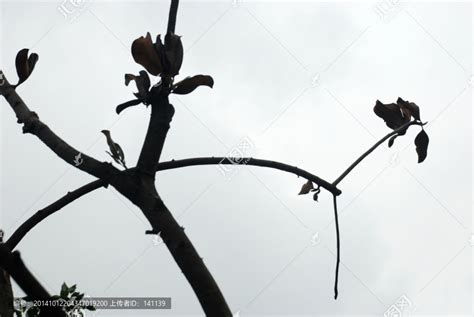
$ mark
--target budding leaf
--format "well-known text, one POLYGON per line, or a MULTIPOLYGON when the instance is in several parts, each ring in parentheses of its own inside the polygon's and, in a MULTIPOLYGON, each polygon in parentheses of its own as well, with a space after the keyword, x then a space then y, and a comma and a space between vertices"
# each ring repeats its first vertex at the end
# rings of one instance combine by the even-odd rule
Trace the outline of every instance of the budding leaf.
POLYGON ((427 151, 429 142, 429 138, 427 134, 424 130, 424 129, 420 131, 420 132, 416 137, 414 141, 414 142, 416 146, 416 151, 418 155, 418 163, 420 163, 424 161, 427 156, 427 151))
POLYGON ((19 82, 15 85, 17 86, 24 82, 30 76, 33 71, 36 64, 39 58, 38 54, 32 53, 28 58, 29 49, 25 48, 25 49, 20 50, 17 54, 15 62, 17 74, 19 78, 19 82))
POLYGON ((397 134, 393 136, 389 139, 388 144, 388 146, 389 148, 393 146, 395 140, 398 136, 398 134, 397 134))

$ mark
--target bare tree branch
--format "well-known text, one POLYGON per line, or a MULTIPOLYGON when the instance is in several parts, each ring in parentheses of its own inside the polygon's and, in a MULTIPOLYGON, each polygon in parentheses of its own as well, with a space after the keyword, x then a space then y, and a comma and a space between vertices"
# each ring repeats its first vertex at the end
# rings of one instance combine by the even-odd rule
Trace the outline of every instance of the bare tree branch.
POLYGON ((341 191, 334 185, 324 180, 317 176, 297 167, 279 162, 254 158, 243 158, 221 157, 200 157, 196 158, 192 158, 158 163, 158 171, 183 167, 189 166, 208 165, 245 165, 265 167, 272 168, 292 173, 311 181, 319 185, 335 195, 340 195, 341 191))
POLYGON ((105 181, 101 180, 96 180, 81 187, 71 192, 69 192, 64 196, 50 205, 38 211, 21 225, 11 236, 5 243, 5 244, 10 250, 14 250, 18 244, 30 230, 43 220, 54 213, 70 203, 92 191, 101 187, 107 187, 108 185, 105 181))
POLYGON ((0 95, 3 95, 6 100, 10 105, 16 115, 18 123, 23 124, 23 133, 30 133, 35 135, 59 157, 69 164, 98 178, 105 179, 109 179, 114 174, 119 171, 110 164, 101 162, 80 152, 68 144, 58 136, 45 124, 41 121, 36 113, 31 111, 7 80, 3 74, 4 83, 0 88, 0 95), (77 165, 73 162, 79 153, 81 153, 81 164, 77 165))
MULTIPOLYGON (((33 300, 47 300, 52 299, 50 295, 40 283, 26 267, 23 262, 18 251, 11 253, 6 245, 0 243, 0 266, 5 269, 27 295, 33 300)), ((41 316, 64 317, 67 315, 58 307, 41 307, 41 316)))

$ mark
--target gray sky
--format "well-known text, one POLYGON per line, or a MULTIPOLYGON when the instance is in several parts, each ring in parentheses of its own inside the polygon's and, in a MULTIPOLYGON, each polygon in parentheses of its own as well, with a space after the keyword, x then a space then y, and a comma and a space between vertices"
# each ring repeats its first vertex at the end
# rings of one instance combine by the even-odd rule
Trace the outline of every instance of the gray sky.
MULTIPOLYGON (((233 311, 245 316, 383 315, 401 296, 412 303, 403 314, 446 315, 472 315, 472 178, 472 3, 439 2, 412 3, 384 0, 367 2, 206 2, 184 1, 180 4, 176 33, 181 34, 186 53, 180 77, 209 73, 215 80, 214 89, 200 88, 188 96, 170 97, 176 111, 163 154, 163 160, 202 156, 225 156, 241 148, 243 139, 252 144, 245 154, 294 164, 332 182, 347 166, 390 129, 371 111, 377 99, 389 104, 399 97, 418 103, 430 140, 428 159, 418 165, 413 140, 419 128, 413 127, 390 148, 383 144, 339 185, 343 193, 339 200, 342 260, 338 301, 333 300, 335 237, 331 196, 324 190, 316 204, 310 196, 296 196, 304 180, 283 172, 252 167, 236 168, 224 173, 216 167, 195 167, 158 173, 157 186, 164 201, 183 226, 218 283, 233 311)), ((124 86, 123 74, 141 71, 129 52, 132 41, 150 31, 153 36, 166 30, 169 1, 84 2, 67 17, 60 12, 61 5, 71 8, 70 0, 49 2, 1 1, 0 65, 10 80, 15 82, 14 57, 19 48, 28 47, 41 56, 32 77, 17 90, 26 102, 53 130, 78 149, 101 160, 109 160, 101 130, 106 128, 123 148, 129 165, 135 164, 147 126, 149 109, 134 107, 116 116, 115 106, 132 98, 135 88, 124 86)), ((166 248, 143 233, 150 228, 141 212, 111 188, 94 191, 43 222, 23 240, 19 247, 26 263, 51 292, 58 292, 63 280, 92 296, 172 296, 173 308, 162 315, 202 316, 200 305, 166 248)), ((10 107, 1 99, 1 198, 0 225, 9 234, 33 213, 93 178, 66 165, 32 135, 23 135, 10 107)), ((140 316, 152 313, 104 311, 99 316, 140 316)))

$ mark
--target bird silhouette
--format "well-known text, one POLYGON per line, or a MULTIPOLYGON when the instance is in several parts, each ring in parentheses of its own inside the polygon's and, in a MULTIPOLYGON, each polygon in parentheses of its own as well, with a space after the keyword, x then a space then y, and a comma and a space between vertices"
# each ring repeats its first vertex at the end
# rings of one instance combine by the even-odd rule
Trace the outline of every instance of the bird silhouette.
POLYGON ((119 144, 116 143, 112 140, 110 131, 108 130, 102 130, 101 132, 105 135, 110 151, 110 152, 106 151, 114 160, 116 162, 122 166, 126 169, 127 169, 127 167, 125 161, 124 153, 119 144))

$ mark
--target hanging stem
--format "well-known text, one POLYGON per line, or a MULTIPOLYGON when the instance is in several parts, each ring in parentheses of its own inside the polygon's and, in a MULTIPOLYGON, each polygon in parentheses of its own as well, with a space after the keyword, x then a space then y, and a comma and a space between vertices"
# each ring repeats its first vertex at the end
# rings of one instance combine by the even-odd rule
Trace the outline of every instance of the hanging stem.
POLYGON ((334 211, 335 221, 336 231, 337 251, 337 258, 335 275, 334 294, 334 299, 337 299, 338 295, 338 277, 339 273, 340 255, 340 235, 338 218, 337 203, 337 196, 333 194, 334 211))

